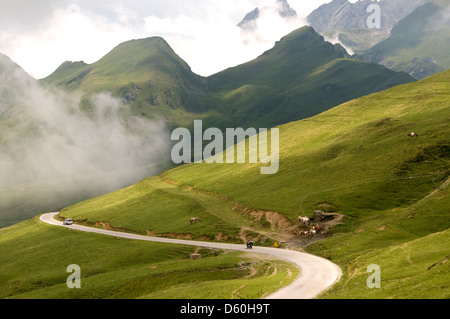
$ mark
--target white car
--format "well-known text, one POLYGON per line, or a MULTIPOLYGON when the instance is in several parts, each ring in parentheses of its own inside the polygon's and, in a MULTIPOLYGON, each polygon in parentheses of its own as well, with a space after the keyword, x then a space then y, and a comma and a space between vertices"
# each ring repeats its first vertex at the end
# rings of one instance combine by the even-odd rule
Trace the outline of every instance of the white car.
POLYGON ((65 219, 63 224, 66 225, 70 226, 74 224, 73 220, 71 219, 65 219))

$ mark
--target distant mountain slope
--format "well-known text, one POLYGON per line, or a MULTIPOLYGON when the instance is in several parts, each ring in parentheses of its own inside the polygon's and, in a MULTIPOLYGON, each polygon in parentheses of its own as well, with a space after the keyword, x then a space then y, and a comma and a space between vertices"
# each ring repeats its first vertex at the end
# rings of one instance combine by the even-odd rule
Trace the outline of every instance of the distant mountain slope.
POLYGON ((392 35, 387 39, 376 45, 367 51, 362 57, 365 61, 383 64, 393 70, 406 72, 418 79, 422 79, 432 74, 446 70, 450 68, 450 11, 449 2, 445 5, 439 5, 431 2, 419 7, 411 14, 400 22, 392 31, 392 35))
MULTIPOLYGON (((23 92, 23 87, 22 83, 35 83, 36 81, 8 57, 0 53, 0 121, 7 118, 14 117, 14 114, 19 114, 24 110, 20 108, 20 103, 19 99, 23 92)), ((2 137, 0 135, 0 142, 2 137)))
POLYGON ((230 69, 223 71, 208 78, 209 87, 215 92, 219 92, 226 101, 226 112, 233 120, 233 125, 259 125, 270 127, 308 117, 313 116, 348 100, 389 88, 398 84, 411 82, 412 78, 405 74, 395 73, 377 65, 362 63, 352 60, 344 49, 339 45, 333 45, 327 42, 310 27, 303 27, 282 38, 273 48, 254 60, 230 69))
POLYGON ((347 48, 357 54, 361 54, 370 48, 389 37, 392 28, 400 21, 426 0, 384 0, 376 2, 369 0, 359 1, 352 3, 346 0, 334 0, 331 2, 323 5, 311 13, 307 18, 308 23, 318 32, 322 34, 326 39, 334 43, 339 42, 347 48), (380 6, 381 20, 381 29, 368 28, 367 19, 373 12, 366 12, 371 4, 376 4, 380 6))
MULTIPOLYGON (((352 3, 347 0, 334 0, 329 3, 324 4, 310 14, 307 18, 308 23, 319 33, 335 30, 367 29, 367 19, 371 13, 366 11, 370 4, 374 4, 373 0, 362 0, 352 3)), ((382 0, 375 3, 379 5, 381 9, 381 28, 389 31, 401 20, 412 12, 416 8, 426 0, 382 0)))

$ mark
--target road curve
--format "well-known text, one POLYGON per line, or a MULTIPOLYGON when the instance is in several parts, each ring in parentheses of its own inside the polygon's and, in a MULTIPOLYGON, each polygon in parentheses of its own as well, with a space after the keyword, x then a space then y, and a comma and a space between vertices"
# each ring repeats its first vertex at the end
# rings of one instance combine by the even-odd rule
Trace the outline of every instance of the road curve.
MULTIPOLYGON (((340 280, 342 273, 340 268, 328 260, 308 254, 290 250, 262 247, 254 247, 252 252, 259 254, 266 255, 295 264, 301 269, 301 275, 290 285, 269 296, 267 299, 312 299, 331 287, 340 280)), ((87 227, 78 225, 66 226, 61 222, 53 218, 60 213, 49 213, 41 216, 40 220, 45 223, 52 225, 90 233, 94 233, 134 240, 185 245, 217 249, 248 252, 245 245, 241 245, 209 242, 204 242, 153 237, 87 227)))

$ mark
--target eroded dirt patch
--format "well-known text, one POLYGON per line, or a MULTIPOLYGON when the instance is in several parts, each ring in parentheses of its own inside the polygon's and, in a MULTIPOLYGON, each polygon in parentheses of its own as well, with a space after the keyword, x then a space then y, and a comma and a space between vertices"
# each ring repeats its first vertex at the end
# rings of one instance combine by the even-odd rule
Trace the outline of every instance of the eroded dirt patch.
POLYGON ((92 225, 96 228, 100 228, 106 230, 122 232, 129 232, 127 229, 123 228, 113 227, 110 222, 97 222, 92 225))
POLYGON ((284 229, 290 227, 292 224, 290 220, 288 219, 283 215, 277 212, 269 211, 267 212, 266 213, 266 218, 267 220, 271 225, 272 230, 280 229, 284 229))
POLYGON ((220 242, 221 241, 227 241, 229 238, 229 236, 227 235, 222 234, 224 233, 218 233, 217 235, 216 233, 215 239, 220 242))

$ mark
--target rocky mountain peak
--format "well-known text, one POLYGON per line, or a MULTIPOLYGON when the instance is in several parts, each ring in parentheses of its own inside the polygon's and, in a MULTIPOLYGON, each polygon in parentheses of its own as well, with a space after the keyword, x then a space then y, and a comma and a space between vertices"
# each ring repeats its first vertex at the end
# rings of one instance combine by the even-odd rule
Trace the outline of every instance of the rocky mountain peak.
POLYGON ((285 18, 290 18, 297 17, 297 13, 289 4, 287 0, 278 0, 272 5, 274 6, 260 8, 258 7, 253 10, 247 14, 244 18, 237 26, 244 30, 250 30, 248 31, 254 30, 257 26, 257 21, 263 11, 267 10, 271 10, 276 9, 280 17, 285 18))

